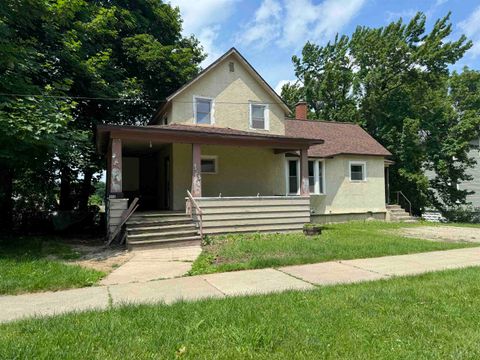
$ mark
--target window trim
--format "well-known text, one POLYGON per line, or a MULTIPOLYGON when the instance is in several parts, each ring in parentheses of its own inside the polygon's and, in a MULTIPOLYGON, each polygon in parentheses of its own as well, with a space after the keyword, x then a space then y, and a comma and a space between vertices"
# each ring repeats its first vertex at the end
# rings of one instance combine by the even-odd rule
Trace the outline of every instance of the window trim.
POLYGON ((270 114, 269 108, 269 104, 251 101, 249 103, 249 128, 252 130, 268 131, 270 130, 269 125, 269 112, 270 114), (255 128, 253 126, 253 116, 252 118, 253 112, 253 106, 255 105, 259 106, 263 106, 265 107, 264 112, 264 127, 263 129, 255 128))
POLYGON ((215 105, 214 98, 205 96, 193 95, 193 106, 194 122, 195 124, 204 125, 214 125, 215 123, 215 105), (197 99, 204 100, 209 100, 211 103, 211 114, 210 123, 208 124, 199 124, 197 118, 197 99))
POLYGON ((292 157, 286 157, 285 160, 285 175, 286 183, 285 181, 286 189, 286 195, 288 196, 292 196, 299 195, 300 193, 300 162, 298 158, 292 157), (289 181, 290 183, 289 177, 290 179, 289 168, 289 163, 290 161, 294 161, 296 162, 297 172, 297 192, 294 193, 289 191, 290 186, 289 181))
POLYGON ((218 156, 216 155, 201 155, 201 160, 214 160, 214 168, 215 168, 214 172, 203 172, 200 165, 201 174, 204 175, 213 175, 218 174, 218 156))
POLYGON ((349 178, 350 182, 359 183, 368 181, 367 180, 367 162, 365 161, 349 161, 349 178), (361 180, 356 180, 352 179, 352 165, 358 165, 362 166, 363 170, 363 179, 361 180))
MULTIPOLYGON (((286 157, 285 165, 286 195, 289 196, 300 195, 300 176, 301 178, 300 169, 300 159, 295 157, 286 157), (289 192, 289 176, 290 178, 289 169, 289 161, 296 161, 297 169, 297 180, 298 188, 296 193, 289 192)), ((315 192, 310 192, 311 195, 326 195, 326 190, 325 167, 325 160, 323 159, 309 158, 308 161, 314 163, 315 192), (319 167, 321 163, 322 169, 322 182, 323 192, 320 192, 320 188, 319 167)))

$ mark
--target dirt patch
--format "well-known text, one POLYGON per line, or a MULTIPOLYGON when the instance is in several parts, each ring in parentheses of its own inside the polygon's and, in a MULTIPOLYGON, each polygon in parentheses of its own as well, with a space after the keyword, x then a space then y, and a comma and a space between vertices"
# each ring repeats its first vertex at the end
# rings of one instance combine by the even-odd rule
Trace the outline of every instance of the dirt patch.
POLYGON ((461 227, 449 226, 419 226, 421 227, 404 228, 400 230, 400 234, 404 236, 425 239, 435 241, 458 242, 465 242, 480 243, 480 228, 461 227))
POLYGON ((81 258, 67 262, 70 264, 76 264, 85 267, 108 273, 112 271, 123 264, 131 258, 133 254, 122 247, 110 247, 106 248, 103 244, 88 245, 82 244, 75 244, 71 247, 82 254, 81 258))

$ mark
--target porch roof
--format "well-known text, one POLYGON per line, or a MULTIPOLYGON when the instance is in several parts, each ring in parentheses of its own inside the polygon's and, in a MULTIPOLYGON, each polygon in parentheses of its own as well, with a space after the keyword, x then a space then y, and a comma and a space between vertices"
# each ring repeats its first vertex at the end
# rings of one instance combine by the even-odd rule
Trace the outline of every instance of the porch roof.
POLYGON ((264 147, 279 149, 289 149, 294 150, 307 148, 313 145, 323 144, 323 140, 319 138, 310 138, 302 136, 287 136, 270 134, 258 133, 227 128, 208 126, 172 124, 168 125, 133 126, 119 125, 98 125, 96 131, 96 139, 97 151, 104 154, 108 145, 109 139, 116 138, 127 140, 161 141, 167 143, 191 143, 217 145, 264 147))

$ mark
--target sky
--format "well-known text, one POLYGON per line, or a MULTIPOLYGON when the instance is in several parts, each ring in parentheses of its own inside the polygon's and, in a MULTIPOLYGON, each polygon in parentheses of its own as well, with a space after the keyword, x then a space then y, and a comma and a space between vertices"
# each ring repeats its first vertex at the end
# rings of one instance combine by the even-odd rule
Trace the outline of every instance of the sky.
POLYGON ((312 0, 170 0, 171 4, 179 7, 183 20, 183 34, 187 36, 193 34, 199 39, 208 56, 201 66, 207 66, 231 47, 236 47, 273 88, 280 92, 282 84, 296 80, 291 59, 293 55, 300 55, 303 45, 308 41, 321 45, 333 39, 336 33, 350 35, 357 26, 381 27, 400 18, 407 22, 419 10, 427 15, 427 29, 431 28, 436 19, 445 16, 450 10, 453 29, 450 39, 456 39, 464 33, 475 44, 468 52, 452 69, 459 70, 465 66, 480 70, 480 0, 312 0))

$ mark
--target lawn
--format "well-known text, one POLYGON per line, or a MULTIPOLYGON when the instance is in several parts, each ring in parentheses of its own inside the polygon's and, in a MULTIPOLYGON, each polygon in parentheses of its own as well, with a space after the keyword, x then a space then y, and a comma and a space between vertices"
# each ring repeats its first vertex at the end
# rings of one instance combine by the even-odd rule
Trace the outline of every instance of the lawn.
POLYGON ((51 318, 27 320, 0 326, 0 359, 75 359, 79 358, 98 359, 170 359, 174 358, 197 359, 299 359, 303 358, 380 359, 478 359, 480 355, 480 332, 478 326, 480 322, 480 268, 470 268, 359 284, 323 287, 307 292, 291 292, 270 295, 209 300, 171 305, 129 306, 105 311, 64 315, 51 318))
POLYGON ((95 285, 105 274, 96 270, 88 269, 75 265, 64 264, 64 260, 73 260, 81 255, 71 249, 71 247, 58 241, 49 240, 43 237, 1 237, 0 242, 0 294, 15 294, 40 291, 55 290, 95 285))
POLYGON ((321 236, 309 237, 299 234, 236 234, 214 237, 207 239, 209 243, 195 262, 190 273, 192 275, 208 273, 261 268, 320 262, 333 260, 363 258, 451 249, 472 246, 476 246, 468 243, 458 243, 436 242, 425 240, 408 238, 400 235, 394 231, 407 226, 419 226, 416 224, 377 222, 349 222, 349 223, 326 225, 321 236))

